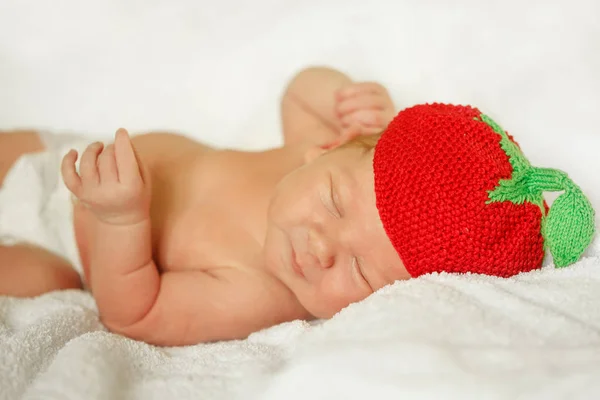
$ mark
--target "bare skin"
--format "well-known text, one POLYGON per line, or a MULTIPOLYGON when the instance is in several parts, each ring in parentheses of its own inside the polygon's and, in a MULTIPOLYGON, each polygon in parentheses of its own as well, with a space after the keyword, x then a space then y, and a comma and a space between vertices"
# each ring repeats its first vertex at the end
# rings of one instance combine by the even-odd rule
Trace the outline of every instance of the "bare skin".
POLYGON ((34 131, 20 130, 22 131, 0 132, 0 186, 1 186, 8 171, 14 163, 22 154, 39 152, 44 150, 44 147, 37 133, 34 131))
MULTIPOLYGON (((282 148, 259 152, 244 152, 212 149, 182 136, 165 133, 152 133, 130 137, 124 129, 119 130, 112 145, 91 144, 81 156, 79 174, 74 167, 76 152, 67 153, 62 164, 63 181, 78 200, 74 206, 75 231, 86 280, 96 300, 103 323, 114 332, 158 345, 184 345, 207 341, 244 338, 251 332, 285 321, 330 316, 353 301, 357 301, 395 279, 406 278, 405 270, 387 238, 378 220, 374 202, 369 152, 351 148, 325 153, 325 148, 335 147, 354 135, 380 132, 395 114, 391 100, 381 85, 354 82, 336 70, 313 68, 301 72, 291 81, 281 102, 285 144, 282 148), (340 177, 339 194, 348 216, 329 220, 333 213, 323 205, 323 176, 340 177), (361 271, 357 263, 358 258, 372 266, 361 271), (388 265, 389 269, 377 269, 375 265, 388 265), (375 246, 365 246, 365 238, 375 246)), ((7 290, 0 286, 0 294, 25 295, 76 286, 70 281, 50 284, 46 283, 35 290, 18 290, 15 282, 7 290)), ((37 248, 26 256, 51 269, 48 252, 37 248)), ((24 152, 40 150, 34 143, 0 156, 13 160, 24 152)), ((0 265, 19 263, 27 257, 13 254, 4 256, 0 245, 0 265)), ((64 264, 53 269, 63 271, 64 264)))

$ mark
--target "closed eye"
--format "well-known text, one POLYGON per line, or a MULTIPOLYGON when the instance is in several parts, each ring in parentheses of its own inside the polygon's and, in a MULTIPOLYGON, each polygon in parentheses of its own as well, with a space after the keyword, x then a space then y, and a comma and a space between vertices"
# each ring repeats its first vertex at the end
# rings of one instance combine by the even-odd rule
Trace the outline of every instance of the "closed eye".
POLYGON ((363 272, 361 265, 357 257, 353 257, 353 265, 356 272, 361 280, 368 286, 371 291, 372 293, 373 289, 363 272))
POLYGON ((331 203, 337 214, 338 218, 342 218, 343 216, 337 201, 336 191, 334 189, 333 176, 330 172, 330 197, 331 203))

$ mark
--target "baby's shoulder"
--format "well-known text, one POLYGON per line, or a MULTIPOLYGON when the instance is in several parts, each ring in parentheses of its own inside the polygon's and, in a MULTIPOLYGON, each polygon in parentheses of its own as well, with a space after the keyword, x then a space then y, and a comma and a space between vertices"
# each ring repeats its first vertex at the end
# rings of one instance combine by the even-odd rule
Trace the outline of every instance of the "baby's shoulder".
POLYGON ((184 135, 166 132, 152 132, 138 135, 132 137, 132 142, 138 156, 142 162, 152 165, 168 165, 177 164, 184 160, 192 159, 197 155, 211 150, 211 148, 189 137, 184 135))

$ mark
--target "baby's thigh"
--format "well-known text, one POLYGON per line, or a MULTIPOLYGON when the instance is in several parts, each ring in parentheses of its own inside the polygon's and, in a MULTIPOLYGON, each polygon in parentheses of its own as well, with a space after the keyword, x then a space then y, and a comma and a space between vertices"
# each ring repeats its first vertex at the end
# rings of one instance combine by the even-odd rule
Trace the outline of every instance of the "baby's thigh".
POLYGON ((44 145, 40 137, 36 131, 0 131, 0 186, 1 186, 6 175, 14 163, 21 155, 29 153, 39 152, 44 150, 44 145))

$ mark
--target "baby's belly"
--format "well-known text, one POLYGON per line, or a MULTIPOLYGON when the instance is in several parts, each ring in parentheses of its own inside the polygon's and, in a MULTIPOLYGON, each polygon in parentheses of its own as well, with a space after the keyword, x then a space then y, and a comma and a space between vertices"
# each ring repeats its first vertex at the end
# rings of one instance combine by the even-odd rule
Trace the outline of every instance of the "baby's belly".
MULTIPOLYGON (((203 154, 213 151, 209 148, 184 136, 168 133, 151 133, 132 137, 132 142, 139 158, 149 173, 152 187, 152 206, 150 212, 152 227, 153 256, 160 254, 163 247, 161 242, 162 238, 161 234, 167 222, 173 218, 172 214, 176 209, 180 199, 188 196, 189 187, 185 181, 187 178, 186 174, 203 154)), ((75 202, 73 210, 73 218, 75 237, 86 280, 88 280, 89 274, 91 252, 95 239, 94 235, 96 220, 91 211, 79 203, 75 202)))
MULTIPOLYGON (((173 209, 169 214, 161 215, 155 213, 151 215, 153 228, 152 237, 153 258, 160 271, 207 270, 216 267, 226 267, 246 268, 250 267, 248 260, 256 259, 261 250, 260 245, 253 240, 248 233, 241 229, 227 217, 227 212, 220 207, 208 205, 204 207, 173 209)), ((93 214, 83 205, 76 203, 74 207, 74 230, 84 274, 85 281, 89 282, 92 247, 96 239, 94 236, 96 220, 93 214)))
MULTIPOLYGON (((193 224, 197 219, 202 217, 198 212, 194 213, 189 210, 172 207, 163 207, 164 204, 173 205, 173 199, 168 199, 164 197, 152 199, 156 206, 151 207, 150 217, 152 226, 152 233, 151 237, 153 258, 159 270, 164 271, 197 268, 202 261, 202 255, 207 253, 199 252, 203 245, 194 244, 194 238, 198 238, 200 243, 206 244, 205 235, 198 231, 201 224, 193 224)), ((73 209, 73 219, 75 238, 81 261, 86 282, 89 282, 89 274, 93 249, 96 241, 103 238, 95 236, 96 228, 98 221, 91 211, 76 200, 73 209)), ((157 192, 162 191, 157 187, 157 192)), ((173 192, 169 195, 173 198, 173 192)))
POLYGON ((231 213, 222 206, 208 203, 191 208, 177 210, 157 234, 155 250, 155 260, 163 271, 177 271, 193 269, 206 270, 218 267, 232 267, 242 269, 253 267, 252 260, 256 260, 262 248, 251 236, 247 231, 241 228, 234 219, 230 218, 231 213))

